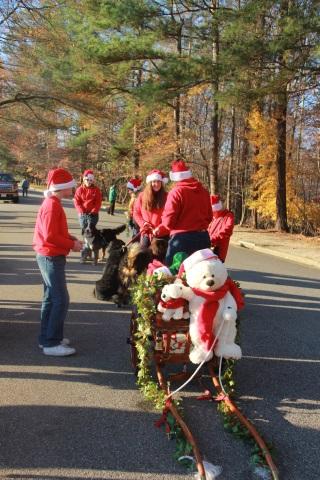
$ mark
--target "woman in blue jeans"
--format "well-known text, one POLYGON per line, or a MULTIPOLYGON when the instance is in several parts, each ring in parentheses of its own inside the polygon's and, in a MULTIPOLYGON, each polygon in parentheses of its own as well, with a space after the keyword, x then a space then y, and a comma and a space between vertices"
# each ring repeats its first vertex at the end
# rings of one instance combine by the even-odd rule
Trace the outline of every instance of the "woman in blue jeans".
POLYGON ((65 271, 66 257, 71 250, 79 252, 83 243, 68 233, 66 216, 60 201, 64 198, 71 198, 73 194, 73 189, 76 185, 70 173, 62 168, 58 168, 50 171, 48 175, 48 188, 45 192, 45 198, 38 212, 33 239, 33 245, 43 282, 44 288, 41 310, 41 325, 39 339, 39 345, 45 355, 60 356, 73 355, 77 351, 69 346, 70 341, 64 337, 64 322, 69 308, 69 295, 67 289, 65 271))

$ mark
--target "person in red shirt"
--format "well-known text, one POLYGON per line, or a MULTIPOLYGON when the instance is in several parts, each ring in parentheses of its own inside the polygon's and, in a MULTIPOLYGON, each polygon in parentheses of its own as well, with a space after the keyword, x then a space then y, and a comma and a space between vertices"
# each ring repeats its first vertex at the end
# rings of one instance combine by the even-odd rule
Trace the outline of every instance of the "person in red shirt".
POLYGON ((47 179, 48 189, 44 193, 46 197, 38 211, 33 238, 33 247, 43 281, 44 289, 41 311, 41 326, 39 338, 39 345, 45 355, 60 356, 74 355, 75 349, 69 346, 69 340, 63 337, 64 323, 69 308, 69 297, 66 282, 65 269, 66 257, 71 250, 78 252, 82 249, 82 243, 69 233, 65 212, 61 204, 62 199, 72 197, 76 183, 69 172, 61 167, 50 171, 47 179))
POLYGON ((211 195, 211 201, 213 213, 213 218, 208 228, 211 244, 214 249, 214 253, 219 256, 220 260, 224 262, 227 255, 230 238, 233 232, 234 224, 234 214, 230 210, 223 208, 222 201, 220 195, 211 195))
POLYGON ((153 232, 155 236, 170 235, 165 262, 167 266, 171 265, 174 255, 179 252, 183 252, 190 255, 199 249, 210 248, 210 240, 207 229, 212 219, 212 211, 209 192, 203 186, 199 181, 192 177, 192 173, 183 160, 178 160, 172 163, 170 175, 170 179, 176 183, 172 189, 168 194, 167 200, 162 215, 160 225, 153 232))
MULTIPOLYGON (((83 174, 83 182, 76 190, 74 198, 74 204, 79 216, 79 220, 82 231, 82 235, 87 228, 94 228, 98 222, 99 218, 99 212, 101 208, 102 200, 102 194, 100 189, 95 184, 94 174, 92 170, 85 170, 83 174)), ((85 247, 81 253, 81 258, 83 263, 90 254, 90 250, 85 247)))
POLYGON ((140 242, 142 246, 147 247, 150 245, 152 230, 158 226, 161 222, 161 217, 167 198, 167 193, 164 188, 164 186, 168 181, 168 179, 162 171, 155 169, 146 176, 146 187, 139 195, 134 204, 133 217, 134 221, 138 224, 141 234, 140 242))

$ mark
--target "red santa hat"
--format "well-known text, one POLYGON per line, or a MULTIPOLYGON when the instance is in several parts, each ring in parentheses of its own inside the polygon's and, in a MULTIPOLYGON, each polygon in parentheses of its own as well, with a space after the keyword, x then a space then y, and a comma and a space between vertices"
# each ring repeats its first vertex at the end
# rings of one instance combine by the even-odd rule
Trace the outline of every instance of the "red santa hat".
POLYGON ((160 181, 164 184, 168 183, 168 179, 165 173, 164 172, 157 169, 154 169, 150 171, 146 178, 146 183, 148 183, 154 181, 160 181))
POLYGON ((177 160, 173 162, 171 166, 171 170, 169 174, 172 181, 179 181, 191 178, 192 177, 192 173, 183 160, 177 160))
POLYGON ((132 178, 128 181, 127 186, 127 188, 135 192, 139 191, 142 187, 142 180, 138 178, 132 178))
POLYGON ((76 183, 71 174, 66 170, 62 168, 56 168, 48 172, 47 181, 47 190, 44 191, 44 196, 49 198, 52 194, 52 192, 68 189, 76 187, 76 183))
POLYGON ((154 260, 148 264, 147 273, 148 277, 154 274, 157 275, 163 275, 167 276, 172 277, 172 274, 168 267, 166 267, 163 263, 156 259, 152 259, 154 260))
POLYGON ((212 195, 210 196, 212 208, 213 211, 218 211, 222 210, 223 206, 221 200, 221 198, 219 194, 215 195, 212 195))
POLYGON ((183 261, 179 270, 179 274, 183 273, 183 272, 187 273, 197 264, 204 261, 211 259, 218 259, 218 256, 214 254, 212 250, 208 248, 205 249, 199 250, 198 250, 188 257, 183 261))
POLYGON ((83 172, 83 178, 85 179, 92 180, 93 182, 94 178, 94 175, 93 170, 89 169, 88 169, 83 172))

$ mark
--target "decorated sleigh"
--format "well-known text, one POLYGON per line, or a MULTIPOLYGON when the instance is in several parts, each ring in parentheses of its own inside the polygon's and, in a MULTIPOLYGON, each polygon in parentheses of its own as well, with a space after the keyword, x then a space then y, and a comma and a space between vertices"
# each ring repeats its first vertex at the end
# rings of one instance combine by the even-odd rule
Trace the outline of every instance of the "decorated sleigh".
MULTIPOLYGON (((189 380, 195 378, 201 383, 201 369, 207 367, 215 393, 207 389, 199 398, 217 401, 223 414, 228 416, 228 421, 231 427, 254 439, 256 448, 256 456, 260 464, 268 470, 273 480, 278 480, 278 473, 268 448, 265 442, 251 423, 239 410, 232 399, 232 381, 227 385, 234 361, 230 360, 224 360, 226 367, 222 368, 223 362, 213 353, 216 340, 213 341, 211 354, 206 354, 196 369, 190 368, 190 354, 196 346, 192 343, 193 338, 190 334, 190 320, 186 318, 174 319, 164 319, 165 314, 158 311, 158 307, 164 286, 170 284, 171 293, 180 287, 180 282, 176 288, 174 279, 163 276, 149 276, 141 275, 132 292, 133 307, 130 325, 130 335, 128 339, 130 346, 132 367, 137 377, 137 383, 144 396, 153 403, 156 409, 163 411, 157 426, 164 424, 168 434, 176 438, 176 442, 181 444, 178 450, 179 460, 191 459, 198 471, 197 478, 201 480, 214 480, 220 473, 216 467, 204 461, 194 436, 182 416, 176 394, 185 387, 189 380), (176 390, 171 389, 172 385, 177 386, 176 390), (170 367, 173 371, 169 373, 170 367)), ((184 312, 189 308, 192 301, 184 307, 184 312)), ((186 290, 186 297, 190 292, 186 290)))

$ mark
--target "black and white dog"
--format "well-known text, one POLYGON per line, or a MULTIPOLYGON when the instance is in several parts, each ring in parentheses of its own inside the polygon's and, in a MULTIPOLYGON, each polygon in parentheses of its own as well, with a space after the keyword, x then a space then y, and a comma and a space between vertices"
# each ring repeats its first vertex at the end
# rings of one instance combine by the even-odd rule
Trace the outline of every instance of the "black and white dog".
POLYGON ((114 228, 104 228, 100 230, 95 227, 88 227, 84 230, 83 234, 84 238, 84 249, 82 255, 83 261, 88 254, 93 255, 93 262, 95 266, 98 262, 99 254, 100 249, 102 253, 102 261, 105 257, 105 253, 108 246, 112 241, 116 240, 117 235, 121 233, 126 229, 126 225, 123 224, 118 227, 114 228))

